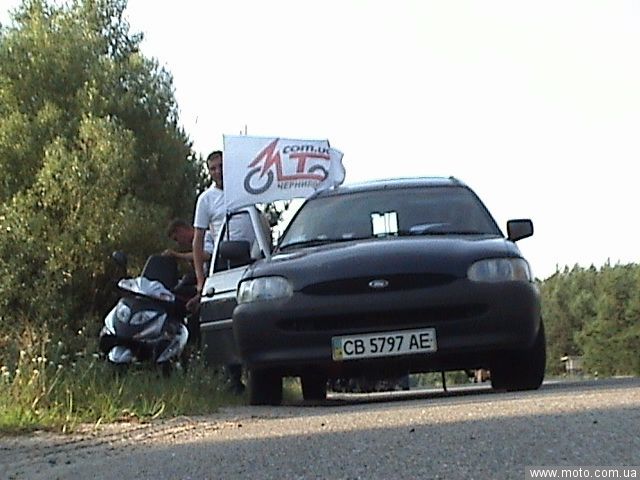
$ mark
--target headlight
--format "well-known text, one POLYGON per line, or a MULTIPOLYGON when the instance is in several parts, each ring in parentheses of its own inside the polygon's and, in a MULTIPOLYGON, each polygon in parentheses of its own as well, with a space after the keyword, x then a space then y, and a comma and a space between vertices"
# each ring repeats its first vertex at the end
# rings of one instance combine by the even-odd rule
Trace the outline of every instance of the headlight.
POLYGON ((115 311, 115 315, 118 321, 122 323, 127 323, 129 320, 131 315, 131 311, 130 307, 121 301, 120 300, 116 307, 115 311))
MULTIPOLYGON (((144 311, 139 311, 133 314, 129 323, 132 325, 142 325, 148 323, 157 318, 162 318, 164 315, 166 318, 166 313, 161 312, 153 310, 142 310, 144 311)), ((164 319, 161 320, 164 321, 164 319)))
POLYGON ((238 288, 238 304, 247 303, 256 301, 267 300, 290 297, 293 293, 291 285, 286 278, 277 276, 271 276, 269 277, 262 277, 242 282, 238 288))
POLYGON ((495 258, 493 259, 487 259, 476 262, 470 267, 467 273, 469 280, 481 282, 525 281, 529 282, 532 279, 529 265, 523 258, 495 258))

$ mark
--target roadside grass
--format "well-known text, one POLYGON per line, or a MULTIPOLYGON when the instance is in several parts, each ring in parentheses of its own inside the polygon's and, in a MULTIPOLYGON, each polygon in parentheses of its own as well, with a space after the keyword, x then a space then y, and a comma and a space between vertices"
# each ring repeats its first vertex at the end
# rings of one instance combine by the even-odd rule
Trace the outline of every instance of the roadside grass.
MULTIPOLYGON (((143 422, 184 415, 197 415, 213 413, 223 406, 247 404, 247 393, 239 396, 227 392, 223 376, 207 366, 199 355, 192 356, 187 369, 174 368, 170 375, 164 375, 160 368, 146 364, 120 368, 110 364, 93 352, 97 350, 95 340, 79 332, 74 345, 85 345, 79 349, 52 340, 46 326, 36 327, 23 323, 21 330, 5 331, 0 334, 0 434, 16 434, 37 430, 72 432, 81 424, 99 424, 123 421, 143 422)), ((297 378, 283 380, 283 396, 286 402, 293 402, 302 398, 300 383, 297 378)))
POLYGON ((144 422, 172 416, 206 414, 216 411, 220 406, 246 403, 244 396, 236 397, 226 392, 222 387, 224 383, 219 376, 206 367, 198 356, 191 360, 187 371, 176 368, 168 377, 153 366, 133 366, 124 370, 116 368, 97 356, 86 352, 78 352, 73 355, 61 354, 61 344, 52 345, 46 334, 40 336, 30 333, 26 342, 24 334, 11 348, 0 349, 0 433, 10 434, 40 429, 67 432, 73 431, 79 424, 96 424, 123 421, 135 421, 144 422))
MULTIPOLYGON (((443 388, 442 376, 442 372, 431 372, 433 373, 415 374, 411 375, 410 383, 412 388, 443 388)), ((473 383, 473 378, 468 376, 465 371, 447 371, 445 374, 446 384, 449 386, 458 386, 473 383)))
POLYGON ((283 403, 291 403, 299 401, 302 399, 302 390, 300 380, 298 377, 285 377, 283 380, 283 403))

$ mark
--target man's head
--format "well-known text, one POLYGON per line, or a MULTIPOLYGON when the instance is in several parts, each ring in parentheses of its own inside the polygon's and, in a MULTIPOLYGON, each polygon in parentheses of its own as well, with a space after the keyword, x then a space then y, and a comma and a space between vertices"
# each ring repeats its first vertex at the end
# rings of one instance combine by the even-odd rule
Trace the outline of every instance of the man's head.
POLYGON ((167 236, 178 244, 182 248, 191 248, 194 232, 193 227, 185 221, 181 219, 173 219, 167 227, 167 236))
POLYGON ((215 183, 217 187, 221 189, 223 188, 223 184, 222 163, 223 155, 222 151, 217 150, 210 153, 207 159, 207 165, 209 173, 212 179, 215 183))

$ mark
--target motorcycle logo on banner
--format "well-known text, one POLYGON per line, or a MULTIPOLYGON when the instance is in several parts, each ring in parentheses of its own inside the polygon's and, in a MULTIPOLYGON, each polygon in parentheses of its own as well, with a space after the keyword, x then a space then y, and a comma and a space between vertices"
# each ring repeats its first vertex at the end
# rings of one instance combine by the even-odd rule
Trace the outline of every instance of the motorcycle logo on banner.
POLYGON ((229 212, 247 205, 307 197, 317 190, 339 185, 344 181, 345 173, 342 163, 342 153, 330 147, 327 140, 301 140, 240 136, 225 136, 223 163, 225 202, 229 212))

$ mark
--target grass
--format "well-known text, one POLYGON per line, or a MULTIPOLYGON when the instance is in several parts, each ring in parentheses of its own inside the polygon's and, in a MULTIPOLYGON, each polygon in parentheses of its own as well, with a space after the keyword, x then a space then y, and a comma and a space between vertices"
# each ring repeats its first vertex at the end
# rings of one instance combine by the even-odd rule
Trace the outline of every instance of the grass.
POLYGON ((125 370, 116 369, 104 360, 86 352, 79 352, 70 356, 59 353, 63 350, 60 344, 52 345, 47 336, 30 334, 26 343, 23 336, 19 342, 21 349, 10 355, 7 348, 0 350, 0 433, 18 433, 40 429, 70 432, 80 424, 87 423, 96 424, 121 421, 144 421, 181 415, 207 414, 215 411, 222 405, 245 403, 245 398, 232 396, 222 388, 223 381, 197 357, 190 362, 188 372, 176 368, 168 378, 153 366, 134 366, 125 370))
MULTIPOLYGON (((222 406, 246 404, 248 395, 236 396, 226 392, 224 379, 212 369, 207 367, 199 356, 192 357, 187 370, 175 368, 169 376, 163 375, 159 368, 152 365, 134 365, 124 369, 115 367, 96 354, 95 340, 81 331, 72 341, 74 346, 52 341, 46 326, 35 327, 23 321, 20 330, 5 329, 0 334, 0 434, 16 434, 37 430, 72 432, 81 424, 101 424, 122 421, 148 422, 160 418, 214 413, 222 406)), ((298 401, 302 396, 299 379, 288 378, 283 381, 283 396, 286 402, 298 401)))

